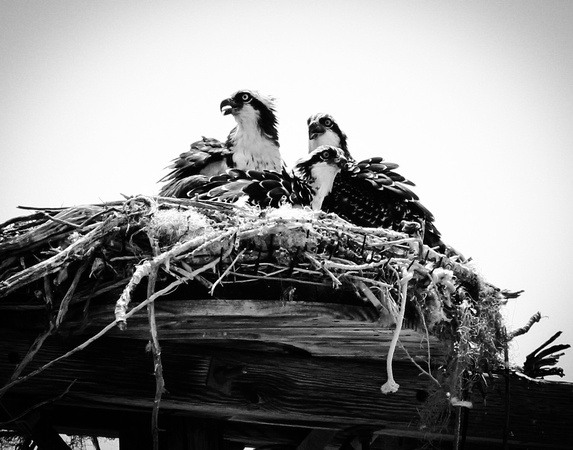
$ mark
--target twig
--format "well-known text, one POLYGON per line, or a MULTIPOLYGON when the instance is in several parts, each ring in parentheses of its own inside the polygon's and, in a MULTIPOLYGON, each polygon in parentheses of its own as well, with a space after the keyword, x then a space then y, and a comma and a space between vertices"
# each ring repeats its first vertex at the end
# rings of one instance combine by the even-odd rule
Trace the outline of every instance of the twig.
MULTIPOLYGON (((210 295, 212 296, 214 295, 214 291, 217 285, 221 283, 222 279, 230 273, 232 268, 243 254, 245 253, 246 249, 243 249, 235 258, 222 274, 212 285, 210 291, 210 295)), ((222 255, 221 259, 222 259, 228 256, 231 252, 233 248, 231 245, 225 255, 222 255)))
POLYGON ((69 304, 74 294, 78 284, 81 276, 85 271, 89 265, 93 262, 93 251, 92 254, 77 270, 73 280, 64 297, 61 302, 56 319, 55 324, 56 330, 60 327, 68 310, 69 304))
POLYGON ((392 287, 392 285, 385 283, 384 282, 361 276, 352 274, 351 272, 347 273, 343 273, 340 278, 347 278, 352 280, 356 280, 356 281, 368 283, 379 288, 385 288, 387 289, 392 287))
MULTIPOLYGON (((15 369, 9 380, 8 384, 12 383, 17 380, 20 375, 24 369, 33 359, 36 354, 40 349, 45 341, 52 333, 55 328, 54 324, 50 321, 47 329, 40 334, 33 343, 25 356, 15 369)), ((7 389, 2 388, 0 391, 0 398, 2 398, 5 393, 7 389)))
MULTIPOLYGON (((156 387, 152 415, 152 425, 153 449, 158 450, 159 446, 158 427, 159 409, 162 395, 165 389, 165 384, 163 376, 163 370, 161 358, 161 349, 159 344, 156 321, 155 314, 155 303, 150 301, 147 307, 151 338, 151 348, 154 361, 154 370, 156 381, 156 387)), ((157 268, 149 274, 147 292, 147 299, 151 298, 154 293, 157 276, 157 268)))
POLYGON ((502 446, 503 450, 508 450, 508 440, 510 428, 511 390, 510 366, 509 363, 509 349, 508 345, 509 339, 506 339, 504 346, 504 364, 505 386, 505 395, 504 399, 505 417, 503 429, 502 440, 502 446))
POLYGON ((51 216, 45 212, 40 213, 42 214, 48 219, 59 224, 71 227, 75 229, 77 229, 81 228, 81 225, 75 224, 71 222, 61 219, 56 216, 51 216))
POLYGON ((437 379, 428 371, 427 371, 423 368, 414 360, 400 340, 398 340, 398 343, 408 358, 423 374, 427 376, 439 387, 441 387, 441 385, 437 379))
POLYGON ((304 254, 307 259, 316 267, 322 270, 330 277, 333 282, 335 286, 341 286, 342 282, 329 270, 325 267, 325 265, 320 262, 312 256, 309 252, 305 252, 304 254))
MULTIPOLYGON (((172 265, 170 266, 168 271, 165 267, 164 269, 166 271, 176 278, 179 276, 184 278, 186 282, 186 280, 191 280, 193 279, 201 283, 207 289, 211 289, 212 283, 201 275, 193 275, 189 270, 194 271, 189 265, 185 264, 186 268, 182 268, 172 265)), ((180 262, 183 263, 183 261, 180 262)))
POLYGON ((80 252, 93 246, 93 244, 122 223, 119 218, 116 217, 108 219, 96 228, 63 250, 52 257, 22 271, 13 275, 0 283, 0 297, 5 296, 20 287, 31 283, 44 276, 52 273, 59 269, 61 265, 75 254, 80 252))
POLYGON ((508 341, 510 341, 514 338, 518 336, 522 335, 528 332, 533 325, 541 320, 541 315, 539 311, 532 316, 526 324, 526 325, 510 333, 508 337, 508 341))
POLYGON ((427 359, 428 371, 430 374, 431 370, 431 348, 430 341, 429 332, 425 319, 423 311, 422 312, 420 308, 420 315, 424 328, 426 337, 427 347, 427 359))
POLYGON ((557 339, 562 333, 561 331, 556 332, 554 335, 541 345, 528 355, 525 357, 533 357, 542 350, 557 339))
POLYGON ((23 412, 17 416, 5 422, 0 422, 0 426, 2 427, 20 420, 24 417, 31 412, 44 406, 52 403, 56 402, 65 396, 70 390, 73 385, 77 380, 73 380, 68 386, 63 393, 55 397, 39 403, 27 409, 23 412))
POLYGON ((361 264, 343 264, 327 260, 323 260, 323 266, 334 269, 354 271, 366 270, 376 268, 384 265, 389 261, 386 259, 373 263, 361 264))
POLYGON ((393 319, 396 319, 396 315, 395 312, 390 310, 389 305, 384 304, 377 298, 369 287, 362 281, 358 281, 357 287, 367 298, 374 307, 381 313, 384 308, 390 315, 391 315, 393 319))
POLYGON ((302 280, 294 278, 286 277, 275 277, 267 275, 254 275, 231 271, 230 274, 237 277, 246 278, 246 280, 238 280, 233 283, 248 283, 253 282, 259 280, 274 280, 284 282, 295 282, 297 283, 323 287, 326 286, 330 286, 330 283, 320 282, 315 282, 307 280, 302 280))
MULTIPOLYGON (((120 329, 125 329, 125 317, 127 309, 131 300, 131 294, 144 277, 148 276, 154 268, 163 265, 168 265, 172 258, 179 258, 182 254, 190 251, 195 252, 214 242, 221 240, 232 235, 237 230, 232 230, 222 235, 213 232, 203 236, 196 237, 157 256, 138 265, 132 277, 119 298, 116 303, 115 310, 115 315, 120 329)), ((204 267, 195 272, 199 273, 204 271, 204 267)), ((217 264, 218 260, 214 262, 217 264)))

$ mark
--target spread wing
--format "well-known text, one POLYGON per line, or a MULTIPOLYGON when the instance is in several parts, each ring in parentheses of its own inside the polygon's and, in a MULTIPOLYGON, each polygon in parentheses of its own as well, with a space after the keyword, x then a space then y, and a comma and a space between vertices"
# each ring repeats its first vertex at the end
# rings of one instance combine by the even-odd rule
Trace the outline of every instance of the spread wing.
POLYGON ((223 143, 216 139, 203 137, 200 141, 192 143, 189 151, 183 153, 177 158, 172 163, 168 168, 172 170, 164 177, 159 182, 166 182, 160 191, 160 195, 166 197, 186 197, 186 193, 193 188, 199 183, 203 182, 211 176, 222 173, 228 168, 232 166, 232 151, 223 143))
POLYGON ((367 227, 383 227, 401 231, 403 221, 420 223, 425 229, 424 240, 427 244, 433 246, 440 237, 440 233, 433 224, 434 218, 433 214, 419 202, 418 197, 411 189, 414 184, 396 172, 397 164, 386 162, 381 158, 372 158, 356 163, 352 163, 336 177, 332 191, 323 202, 323 211, 332 212, 354 224, 367 227))
POLYGON ((299 206, 307 206, 311 204, 313 196, 312 188, 307 183, 284 170, 279 172, 265 170, 265 171, 229 169, 223 174, 212 177, 206 182, 187 192, 187 196, 201 199, 218 200, 227 202, 235 201, 244 196, 250 204, 257 205, 261 207, 278 207, 283 204, 288 203, 299 206))

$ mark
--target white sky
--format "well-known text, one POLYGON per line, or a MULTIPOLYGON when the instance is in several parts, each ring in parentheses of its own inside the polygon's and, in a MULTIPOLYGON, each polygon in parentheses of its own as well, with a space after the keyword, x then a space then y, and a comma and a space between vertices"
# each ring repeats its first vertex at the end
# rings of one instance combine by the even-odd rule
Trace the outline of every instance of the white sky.
MULTIPOLYGON (((167 164, 202 135, 224 139, 235 121, 218 113, 219 101, 241 88, 257 89, 278 98, 281 147, 288 164, 307 152, 306 117, 318 111, 332 113, 349 136, 350 149, 358 159, 378 155, 401 165, 401 173, 415 182, 422 201, 434 213, 445 240, 474 260, 486 279, 502 288, 527 291, 505 309, 510 330, 521 326, 538 310, 547 318, 514 343, 512 360, 522 365, 524 356, 560 329, 564 332, 558 343, 573 343, 571 286, 573 239, 570 233, 573 156, 573 2, 563 1, 293 1, 174 1, 0 0, 0 222, 22 214, 15 206, 68 206, 121 199, 120 194, 156 194, 167 164)), ((569 381, 573 381, 573 352, 560 359, 569 381)))

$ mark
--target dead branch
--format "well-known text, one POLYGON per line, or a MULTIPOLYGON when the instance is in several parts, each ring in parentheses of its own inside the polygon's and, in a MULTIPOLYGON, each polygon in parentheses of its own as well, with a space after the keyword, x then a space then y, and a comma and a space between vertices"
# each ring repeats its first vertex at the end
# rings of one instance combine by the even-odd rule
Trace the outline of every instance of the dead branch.
MULTIPOLYGON (((152 415, 152 426, 153 446, 154 450, 159 450, 158 426, 159 410, 162 395, 165 389, 165 384, 163 376, 163 368, 161 358, 161 349, 159 344, 155 314, 155 303, 151 302, 147 305, 148 313, 148 318, 150 326, 150 332, 151 338, 150 342, 154 363, 154 370, 156 381, 156 387, 152 415)), ((148 299, 153 296, 157 277, 157 268, 150 273, 148 280, 147 297, 148 299)))
POLYGON ((532 316, 526 324, 526 325, 516 330, 509 334, 508 339, 508 341, 510 341, 514 338, 518 336, 522 335, 528 332, 533 325, 541 320, 541 316, 540 312, 538 312, 532 316))
POLYGON ((39 403, 27 409, 21 413, 17 416, 12 418, 9 420, 4 422, 0 422, 0 427, 2 427, 15 422, 19 421, 27 415, 32 412, 46 405, 54 403, 58 401, 64 397, 70 390, 73 385, 77 380, 73 380, 68 386, 63 393, 55 397, 39 403))
POLYGON ((0 282, 0 298, 8 294, 19 288, 56 271, 67 261, 77 255, 85 254, 96 242, 123 223, 124 219, 117 217, 112 217, 99 225, 99 226, 60 252, 50 258, 39 263, 29 268, 17 273, 5 280, 0 282))

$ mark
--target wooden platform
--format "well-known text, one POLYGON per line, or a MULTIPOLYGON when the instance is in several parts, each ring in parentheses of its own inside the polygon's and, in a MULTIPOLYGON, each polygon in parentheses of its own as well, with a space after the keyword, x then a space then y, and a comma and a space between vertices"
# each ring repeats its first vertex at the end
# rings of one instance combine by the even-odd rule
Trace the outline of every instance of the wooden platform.
MULTIPOLYGON (((403 350, 397 349, 394 361, 394 375, 401 388, 396 393, 385 395, 379 389, 386 380, 386 356, 394 331, 372 306, 329 302, 324 299, 316 302, 209 298, 196 299, 165 298, 157 302, 156 312, 166 390, 161 401, 159 423, 161 448, 208 448, 216 443, 219 448, 278 446, 285 448, 343 448, 345 443, 367 441, 377 448, 415 448, 431 436, 443 448, 451 448, 452 427, 435 436, 420 428, 420 411, 435 387, 429 377, 422 375, 403 350)), ((2 400, 4 422, 45 401, 40 417, 58 432, 120 436, 123 448, 151 448, 150 419, 156 389, 152 356, 147 350, 149 327, 146 311, 131 318, 125 331, 116 328, 84 349, 9 390, 2 400), (69 388, 68 393, 53 401, 69 388)), ((568 448, 573 439, 573 384, 536 381, 513 375, 510 382, 509 448, 568 448)), ((468 418, 466 448, 502 448, 506 410, 506 380, 498 374, 491 384, 485 401, 476 393, 468 418)), ((75 348, 113 320, 113 304, 93 305, 86 321, 78 308, 57 335, 49 337, 26 371, 34 370, 75 348)), ((0 378, 7 380, 19 360, 24 357, 39 331, 41 311, 20 310, 5 303, 2 309, 0 378)), ((406 327, 399 337, 411 356, 425 367, 428 350, 425 332, 406 327)), ((435 368, 446 351, 435 338, 429 340, 435 368)), ((31 427, 29 416, 11 425, 31 427)))

